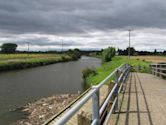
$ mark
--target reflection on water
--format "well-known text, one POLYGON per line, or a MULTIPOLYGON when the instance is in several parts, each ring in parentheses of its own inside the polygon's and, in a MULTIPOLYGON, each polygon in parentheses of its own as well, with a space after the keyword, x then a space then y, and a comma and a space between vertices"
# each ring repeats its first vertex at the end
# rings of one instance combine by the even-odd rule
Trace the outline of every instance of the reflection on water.
POLYGON ((69 62, 63 63, 59 63, 51 65, 40 67, 22 70, 13 71, 2 73, 0 73, 0 124, 4 125, 13 120, 18 118, 19 117, 23 117, 23 114, 22 114, 15 112, 10 112, 9 114, 9 111, 21 106, 24 105, 29 102, 34 101, 43 97, 47 97, 53 95, 53 94, 76 93, 79 91, 83 91, 83 83, 81 71, 85 68, 88 67, 93 67, 95 68, 100 66, 101 65, 101 61, 99 59, 95 58, 87 57, 83 56, 80 60, 76 61, 69 62))

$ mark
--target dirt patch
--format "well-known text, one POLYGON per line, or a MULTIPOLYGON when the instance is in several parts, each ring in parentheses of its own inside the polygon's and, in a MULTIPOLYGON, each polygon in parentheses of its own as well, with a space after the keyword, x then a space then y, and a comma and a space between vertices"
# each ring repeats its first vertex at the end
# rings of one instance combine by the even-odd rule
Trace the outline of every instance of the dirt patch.
POLYGON ((149 61, 154 63, 165 62, 166 62, 166 57, 162 56, 164 57, 160 56, 133 56, 130 58, 135 59, 137 59, 149 61))
POLYGON ((44 123, 54 115, 58 114, 58 112, 65 108, 70 103, 79 96, 75 94, 65 94, 63 95, 58 95, 46 98, 43 98, 33 103, 30 103, 23 107, 21 111, 24 112, 28 113, 27 117, 24 119, 22 119, 11 124, 12 125, 40 125, 44 123))

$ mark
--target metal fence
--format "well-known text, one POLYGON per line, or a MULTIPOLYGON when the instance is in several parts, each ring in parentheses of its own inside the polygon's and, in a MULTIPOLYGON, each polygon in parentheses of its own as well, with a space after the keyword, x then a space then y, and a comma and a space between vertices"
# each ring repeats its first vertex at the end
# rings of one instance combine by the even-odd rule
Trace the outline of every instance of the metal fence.
POLYGON ((166 78, 166 63, 161 63, 157 64, 152 64, 151 67, 152 74, 159 77, 164 78, 166 78))
MULTIPOLYGON (((104 123, 106 125, 108 122, 110 117, 113 112, 113 111, 118 110, 118 96, 121 91, 124 87, 123 88, 126 79, 130 71, 130 66, 126 64, 123 64, 115 70, 99 84, 95 86, 93 86, 91 90, 78 102, 61 117, 54 125, 63 125, 67 123, 74 115, 88 100, 92 99, 92 120, 91 125, 99 125, 101 121, 101 116, 107 107, 109 104, 110 106, 110 100, 112 100, 112 104, 111 108, 107 114, 104 123), (115 83, 112 89, 101 106, 99 106, 99 102, 100 98, 99 93, 101 87, 111 81, 113 78, 115 82, 115 83)), ((100 94, 102 94, 101 92, 100 94)))

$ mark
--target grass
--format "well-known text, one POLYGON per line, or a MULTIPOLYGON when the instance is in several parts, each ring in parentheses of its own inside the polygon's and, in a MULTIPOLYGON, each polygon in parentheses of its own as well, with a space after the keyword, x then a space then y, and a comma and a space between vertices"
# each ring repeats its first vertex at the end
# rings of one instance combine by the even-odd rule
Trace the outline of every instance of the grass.
MULTIPOLYGON (((125 57, 121 56, 117 56, 113 58, 112 61, 104 63, 101 67, 98 68, 96 72, 97 72, 96 75, 91 75, 88 77, 87 77, 86 81, 88 85, 95 85, 99 83, 105 78, 113 71, 122 64, 125 63, 129 62, 127 61, 129 60, 125 57)), ((149 68, 149 64, 152 62, 148 62, 144 60, 131 59, 130 64, 133 66, 140 66, 144 68, 140 71, 142 72, 146 72, 150 71, 148 70, 149 68)))
POLYGON ((64 62, 68 61, 73 60, 69 55, 65 54, 0 54, 0 71, 12 70, 17 69, 21 69, 33 67, 45 65, 51 64, 59 62, 64 62))

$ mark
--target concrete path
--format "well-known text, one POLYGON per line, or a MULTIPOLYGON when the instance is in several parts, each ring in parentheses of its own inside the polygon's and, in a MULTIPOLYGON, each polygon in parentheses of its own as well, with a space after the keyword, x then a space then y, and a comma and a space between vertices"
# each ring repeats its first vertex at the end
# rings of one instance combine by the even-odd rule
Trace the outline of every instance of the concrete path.
POLYGON ((119 102, 120 100, 119 107, 119 111, 111 116, 110 121, 110 125, 166 125, 166 80, 164 80, 149 74, 139 73, 132 73, 128 79, 128 81, 126 85, 126 89, 124 93, 120 95, 119 102))

